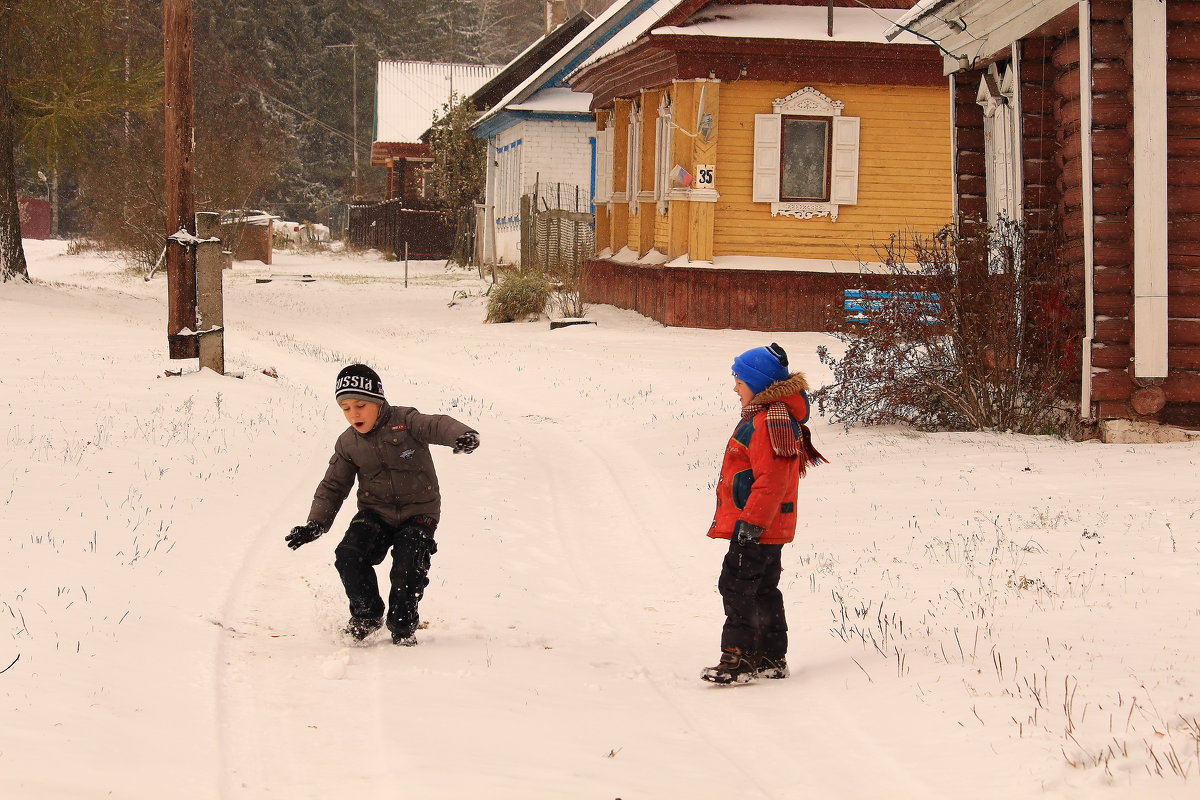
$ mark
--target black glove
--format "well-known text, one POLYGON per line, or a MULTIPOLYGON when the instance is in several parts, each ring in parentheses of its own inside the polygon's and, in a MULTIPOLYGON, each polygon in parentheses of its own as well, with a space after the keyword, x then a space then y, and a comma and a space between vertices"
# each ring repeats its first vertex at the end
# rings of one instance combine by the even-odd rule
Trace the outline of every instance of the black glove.
POLYGON ((763 531, 763 527, 752 525, 740 519, 735 525, 734 532, 734 537, 737 544, 742 545, 757 544, 763 531))
POLYGON ((474 432, 468 432, 458 437, 455 441, 452 453, 471 453, 478 448, 480 442, 478 434, 474 432))
POLYGON ((316 521, 309 521, 305 525, 294 527, 291 532, 285 538, 288 547, 294 550, 305 544, 313 541, 320 537, 325 531, 316 521))

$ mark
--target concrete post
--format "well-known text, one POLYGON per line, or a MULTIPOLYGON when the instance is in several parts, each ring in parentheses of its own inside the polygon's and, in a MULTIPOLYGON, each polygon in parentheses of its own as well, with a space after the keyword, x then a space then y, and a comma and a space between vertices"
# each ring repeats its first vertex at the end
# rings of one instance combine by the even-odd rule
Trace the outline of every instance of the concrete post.
POLYGON ((196 247, 197 293, 197 316, 199 347, 199 365, 201 369, 207 367, 220 374, 224 374, 223 271, 222 245, 219 237, 218 214, 213 212, 201 212, 196 215, 196 224, 199 241, 196 247))

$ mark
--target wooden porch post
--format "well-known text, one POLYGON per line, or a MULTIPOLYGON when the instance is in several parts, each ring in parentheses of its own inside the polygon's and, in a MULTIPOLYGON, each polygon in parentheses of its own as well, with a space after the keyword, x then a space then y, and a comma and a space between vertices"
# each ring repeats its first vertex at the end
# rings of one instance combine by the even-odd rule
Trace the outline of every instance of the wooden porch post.
POLYGON ((697 120, 697 133, 694 142, 692 170, 696 180, 700 180, 699 165, 709 165, 715 168, 714 179, 711 184, 698 186, 693 190, 688 235, 689 240, 688 249, 691 261, 711 261, 713 257, 713 242, 718 180, 721 171, 716 159, 719 122, 718 117, 720 82, 716 80, 697 82, 696 94, 697 120))

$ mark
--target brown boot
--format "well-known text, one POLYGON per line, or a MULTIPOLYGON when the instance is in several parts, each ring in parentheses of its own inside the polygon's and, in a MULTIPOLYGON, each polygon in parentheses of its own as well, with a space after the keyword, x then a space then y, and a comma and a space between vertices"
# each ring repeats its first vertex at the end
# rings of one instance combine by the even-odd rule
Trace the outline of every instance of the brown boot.
POLYGON ((790 674, 785 655, 763 655, 758 659, 757 668, 757 677, 767 679, 781 679, 788 678, 790 674))
POLYGON ((744 654, 737 648, 727 648, 723 650, 718 664, 704 669, 701 674, 700 679, 720 685, 741 684, 747 683, 757 678, 757 670, 753 660, 744 654))

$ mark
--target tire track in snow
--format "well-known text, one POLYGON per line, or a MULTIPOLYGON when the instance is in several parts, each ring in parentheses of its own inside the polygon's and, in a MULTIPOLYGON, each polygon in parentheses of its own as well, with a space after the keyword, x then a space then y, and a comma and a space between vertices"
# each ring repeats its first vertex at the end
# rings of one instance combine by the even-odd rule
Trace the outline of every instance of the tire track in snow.
MULTIPOLYGON (((647 636, 632 637, 624 632, 628 619, 636 618, 643 607, 641 600, 620 612, 613 612, 598 588, 592 565, 603 562, 602 554, 586 554, 580 541, 603 541, 614 526, 607 524, 600 525, 604 530, 573 530, 573 523, 581 515, 567 503, 569 498, 615 486, 624 502, 618 505, 605 504, 609 515, 616 511, 635 524, 615 527, 627 531, 620 538, 624 540, 618 549, 632 542, 641 551, 655 551, 659 566, 670 563, 658 547, 646 545, 647 539, 637 523, 639 515, 630 505, 629 498, 612 465, 599 453, 560 434, 553 448, 543 445, 532 461, 542 466, 543 481, 550 486, 555 526, 567 556, 568 566, 584 589, 587 600, 613 633, 621 652, 635 655, 638 672, 662 704, 685 724, 687 730, 704 738, 705 752, 719 754, 719 758, 738 776, 743 797, 752 788, 761 798, 775 797, 740 761, 732 757, 719 732, 712 732, 666 690, 654 675, 654 669, 642 653, 647 636), (585 473, 574 473, 568 485, 561 471, 546 469, 545 465, 563 457, 564 450, 582 450, 593 459, 575 458, 566 459, 573 464, 600 463, 603 470, 591 469, 585 473)), ((661 599, 662 594, 654 593, 650 599, 661 599)), ((640 581, 641 586, 655 585, 648 581, 640 581)), ((611 497, 613 493, 600 491, 600 495, 611 497)))

